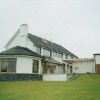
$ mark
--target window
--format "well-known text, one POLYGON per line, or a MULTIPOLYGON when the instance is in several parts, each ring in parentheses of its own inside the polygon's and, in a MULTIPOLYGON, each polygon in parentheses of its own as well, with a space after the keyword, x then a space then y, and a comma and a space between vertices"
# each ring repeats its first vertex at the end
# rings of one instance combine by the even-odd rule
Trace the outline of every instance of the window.
POLYGON ((60 58, 63 58, 63 55, 61 54, 59 54, 60 58))
POLYGON ((7 70, 8 62, 2 62, 1 65, 1 72, 7 72, 7 70))
POLYGON ((50 57, 50 51, 45 49, 43 51, 43 55, 49 57, 50 57))
POLYGON ((68 55, 66 55, 66 59, 68 59, 68 55))
POLYGON ((59 57, 59 53, 57 53, 57 57, 59 57))
POLYGON ((56 56, 56 52, 53 52, 53 55, 56 56))
POLYGON ((39 54, 41 54, 41 48, 37 46, 36 47, 36 52, 39 54))
POLYGON ((39 63, 39 61, 38 60, 34 60, 33 63, 33 73, 38 73, 39 63))
POLYGON ((59 53, 53 52, 53 55, 57 57, 63 58, 63 54, 59 53))
POLYGON ((16 72, 16 59, 14 58, 4 58, 2 59, 1 60, 1 67, 0 70, 1 68, 0 72, 16 72))

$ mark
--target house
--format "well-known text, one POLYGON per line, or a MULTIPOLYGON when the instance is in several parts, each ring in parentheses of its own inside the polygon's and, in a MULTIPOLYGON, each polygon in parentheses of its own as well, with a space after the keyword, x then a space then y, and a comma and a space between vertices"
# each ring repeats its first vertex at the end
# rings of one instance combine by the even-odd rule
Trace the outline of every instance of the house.
POLYGON ((98 54, 94 54, 95 67, 95 73, 96 73, 100 74, 100 53, 96 53, 98 54))
POLYGON ((95 73, 95 65, 94 58, 89 58, 81 59, 79 58, 74 54, 62 46, 58 44, 52 42, 37 36, 33 34, 28 33, 28 25, 24 24, 22 24, 15 34, 13 36, 5 46, 6 50, 0 53, 0 79, 1 81, 10 80, 35 80, 54 81, 65 81, 74 73, 95 73))

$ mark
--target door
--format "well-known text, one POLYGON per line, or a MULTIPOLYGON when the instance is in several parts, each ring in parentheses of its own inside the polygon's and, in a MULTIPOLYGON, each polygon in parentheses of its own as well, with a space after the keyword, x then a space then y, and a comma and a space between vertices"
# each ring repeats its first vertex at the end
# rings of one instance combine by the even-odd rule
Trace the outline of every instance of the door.
POLYGON ((100 64, 96 64, 96 73, 100 73, 100 64))

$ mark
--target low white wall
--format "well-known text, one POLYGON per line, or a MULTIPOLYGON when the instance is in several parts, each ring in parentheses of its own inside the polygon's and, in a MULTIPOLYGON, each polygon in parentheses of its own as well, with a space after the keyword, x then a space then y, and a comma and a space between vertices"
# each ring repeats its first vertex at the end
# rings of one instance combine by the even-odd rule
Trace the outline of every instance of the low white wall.
POLYGON ((43 74, 43 81, 66 81, 67 79, 67 75, 65 74, 43 74))
POLYGON ((17 58, 17 62, 16 69, 16 73, 32 73, 32 67, 33 59, 32 58, 18 57, 17 58))
POLYGON ((94 73, 94 69, 95 65, 94 62, 89 62, 87 63, 78 63, 72 64, 74 74, 75 73, 88 73, 86 72, 94 73))

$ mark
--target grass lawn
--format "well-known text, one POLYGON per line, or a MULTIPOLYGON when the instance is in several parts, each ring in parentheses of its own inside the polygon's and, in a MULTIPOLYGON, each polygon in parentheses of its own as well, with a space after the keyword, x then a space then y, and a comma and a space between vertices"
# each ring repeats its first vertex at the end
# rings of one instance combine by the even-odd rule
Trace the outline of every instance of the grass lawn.
POLYGON ((100 75, 92 75, 88 74, 90 75, 82 75, 80 76, 76 79, 72 81, 60 82, 47 82, 35 81, 19 82, 0 82, 0 100, 100 100, 100 75))

